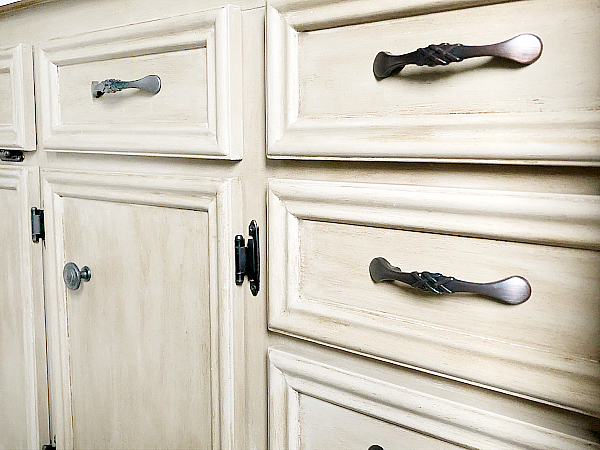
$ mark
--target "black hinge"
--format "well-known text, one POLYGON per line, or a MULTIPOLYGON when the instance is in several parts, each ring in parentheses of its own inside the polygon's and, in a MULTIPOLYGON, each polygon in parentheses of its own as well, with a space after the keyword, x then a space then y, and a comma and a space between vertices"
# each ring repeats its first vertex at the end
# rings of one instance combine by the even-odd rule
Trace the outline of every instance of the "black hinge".
POLYGON ((259 240, 259 229, 257 223, 253 220, 249 226, 249 237, 246 245, 243 235, 235 235, 235 268, 236 274, 235 281, 237 285, 242 285, 246 275, 250 283, 250 290, 255 297, 258 293, 260 288, 260 263, 259 240))
POLYGON ((31 210, 32 237, 33 242, 39 242, 40 239, 45 239, 44 218, 44 210, 33 207, 31 210))
POLYGON ((42 450, 56 450, 56 447, 54 445, 50 444, 47 444, 42 446, 42 450))
POLYGON ((24 159, 24 155, 23 151, 17 150, 0 150, 0 160, 4 161, 13 162, 22 162, 24 159))

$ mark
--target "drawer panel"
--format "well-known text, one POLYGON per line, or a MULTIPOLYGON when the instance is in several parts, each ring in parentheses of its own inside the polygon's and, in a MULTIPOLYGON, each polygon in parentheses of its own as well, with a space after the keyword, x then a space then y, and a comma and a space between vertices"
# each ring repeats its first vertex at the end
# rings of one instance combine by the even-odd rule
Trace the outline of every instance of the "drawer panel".
POLYGON ((401 448, 421 448, 436 449, 469 448, 588 448, 592 443, 580 439, 420 391, 414 388, 379 378, 361 364, 349 365, 333 357, 323 360, 308 352, 292 352, 284 346, 269 349, 269 389, 270 405, 269 412, 270 448, 292 450, 342 448, 350 450, 365 450, 377 445, 386 450, 401 448))
POLYGON ((330 2, 274 0, 267 6, 268 155, 277 158, 316 158, 398 160, 434 160, 496 162, 527 162, 544 161, 557 164, 599 164, 600 85, 593 65, 585 63, 600 47, 597 23, 600 19, 600 2, 572 1, 566 10, 560 1, 412 1, 391 3, 384 0, 330 2), (436 68, 408 66, 395 76, 379 81, 374 78, 372 68, 374 57, 380 50, 401 55, 431 44, 446 42, 479 45, 503 41, 522 33, 533 33, 541 37, 545 47, 541 58, 530 66, 488 57, 476 58, 436 68))
POLYGON ((40 98, 40 143, 45 150, 182 156, 229 159, 240 159, 242 154, 241 99, 241 11, 238 7, 228 6, 217 10, 136 24, 48 41, 40 45, 36 57, 41 68, 38 75, 40 98), (153 95, 132 88, 93 98, 90 83, 111 79, 129 81, 139 79, 147 75, 159 75, 162 89, 153 95))
POLYGON ((12 149, 26 151, 34 151, 36 146, 35 127, 34 82, 33 75, 33 61, 32 46, 24 44, 20 44, 14 47, 0 49, 0 149, 12 149))
POLYGON ((499 192, 483 190, 272 180, 269 195, 269 323, 271 329, 395 362, 404 363, 597 414, 600 410, 600 325, 596 313, 600 305, 600 282, 597 275, 600 264, 600 198, 593 196, 499 192), (527 302, 514 306, 497 303, 483 296, 463 293, 442 296, 391 283, 374 284, 369 275, 369 264, 374 257, 383 257, 408 272, 436 272, 467 281, 485 283, 520 274, 531 283, 533 294, 527 302))

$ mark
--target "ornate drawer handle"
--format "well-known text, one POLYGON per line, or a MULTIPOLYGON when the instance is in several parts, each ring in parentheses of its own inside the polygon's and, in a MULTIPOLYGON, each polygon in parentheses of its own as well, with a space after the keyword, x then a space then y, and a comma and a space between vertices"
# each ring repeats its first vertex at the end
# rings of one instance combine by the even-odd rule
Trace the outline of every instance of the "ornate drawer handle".
POLYGON ((123 81, 115 79, 108 79, 101 82, 93 81, 91 85, 92 95, 94 98, 98 98, 107 93, 113 93, 130 88, 136 88, 151 94, 155 94, 159 92, 161 88, 161 79, 156 75, 149 75, 140 79, 132 81, 123 81))
POLYGON ((514 305, 521 304, 531 297, 531 286, 525 278, 518 276, 513 276, 499 281, 487 283, 475 283, 463 281, 437 273, 423 272, 402 272, 400 268, 392 266, 386 259, 379 257, 372 260, 369 268, 371 277, 374 282, 391 281, 398 281, 408 284, 413 287, 438 294, 462 292, 468 292, 480 294, 490 297, 504 303, 514 305))
POLYGON ((91 277, 91 271, 89 267, 85 266, 80 269, 78 267, 74 262, 70 262, 65 265, 63 272, 63 279, 68 289, 73 290, 77 290, 79 287, 82 281, 86 282, 90 281, 91 277))
POLYGON ((430 66, 447 65, 453 62, 459 62, 468 58, 483 56, 496 56, 508 59, 524 64, 530 64, 534 62, 541 56, 543 45, 540 38, 532 34, 521 34, 509 40, 495 44, 480 46, 465 46, 461 44, 451 44, 445 43, 437 45, 430 45, 425 48, 420 48, 413 52, 401 55, 392 55, 386 52, 377 53, 373 65, 373 73, 378 80, 383 79, 402 70, 406 65, 413 64, 420 66, 430 66))

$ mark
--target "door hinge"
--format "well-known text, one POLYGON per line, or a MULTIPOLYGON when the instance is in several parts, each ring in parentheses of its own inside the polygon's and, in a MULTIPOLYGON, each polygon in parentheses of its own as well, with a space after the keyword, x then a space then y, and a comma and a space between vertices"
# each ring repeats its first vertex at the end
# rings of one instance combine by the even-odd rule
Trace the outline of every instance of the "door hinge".
POLYGON ((257 223, 253 219, 249 226, 249 237, 246 244, 243 236, 239 235, 235 236, 235 281, 237 286, 243 284, 246 275, 250 283, 250 290, 255 297, 258 293, 260 288, 260 263, 259 240, 259 229, 257 223))
POLYGON ((39 242, 40 239, 45 239, 44 218, 44 210, 33 207, 31 210, 32 237, 33 242, 39 242))
POLYGON ((13 162, 22 162, 24 159, 24 152, 19 150, 0 150, 0 160, 4 161, 13 162))
POLYGON ((52 444, 47 444, 42 446, 42 450, 56 450, 56 447, 52 444))

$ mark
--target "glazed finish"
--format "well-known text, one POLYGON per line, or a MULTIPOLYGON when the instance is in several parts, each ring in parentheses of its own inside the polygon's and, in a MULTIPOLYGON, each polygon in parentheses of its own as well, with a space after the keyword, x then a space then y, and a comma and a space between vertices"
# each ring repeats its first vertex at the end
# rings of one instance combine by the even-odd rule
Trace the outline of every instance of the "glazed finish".
POLYGON ((88 448, 317 449, 386 450, 401 448, 600 448, 600 330, 598 316, 600 248, 599 83, 589 56, 599 54, 600 1, 408 0, 230 0, 163 2, 158 0, 32 1, 0 7, 0 150, 26 150, 24 162, 0 162, 0 203, 3 234, 0 283, 0 393, 10 404, 0 415, 0 448, 88 448), (379 256, 408 272, 442 274, 479 284, 515 276, 526 300, 519 304, 504 304, 474 292, 438 295, 395 282, 374 283, 368 267, 379 256), (462 50, 500 54, 521 62, 487 56, 436 67, 409 66, 379 82, 373 75, 373 60, 380 51, 399 55, 442 42, 463 43, 462 50), (260 227, 260 289, 253 292, 235 271, 235 236, 250 237, 249 222, 260 227), (160 77, 160 90, 126 89, 94 96, 91 82, 114 86, 151 75, 160 77), (69 262, 90 268, 75 291, 66 286, 63 271, 69 262), (32 242, 30 212, 33 207, 44 210, 46 240, 32 242))

